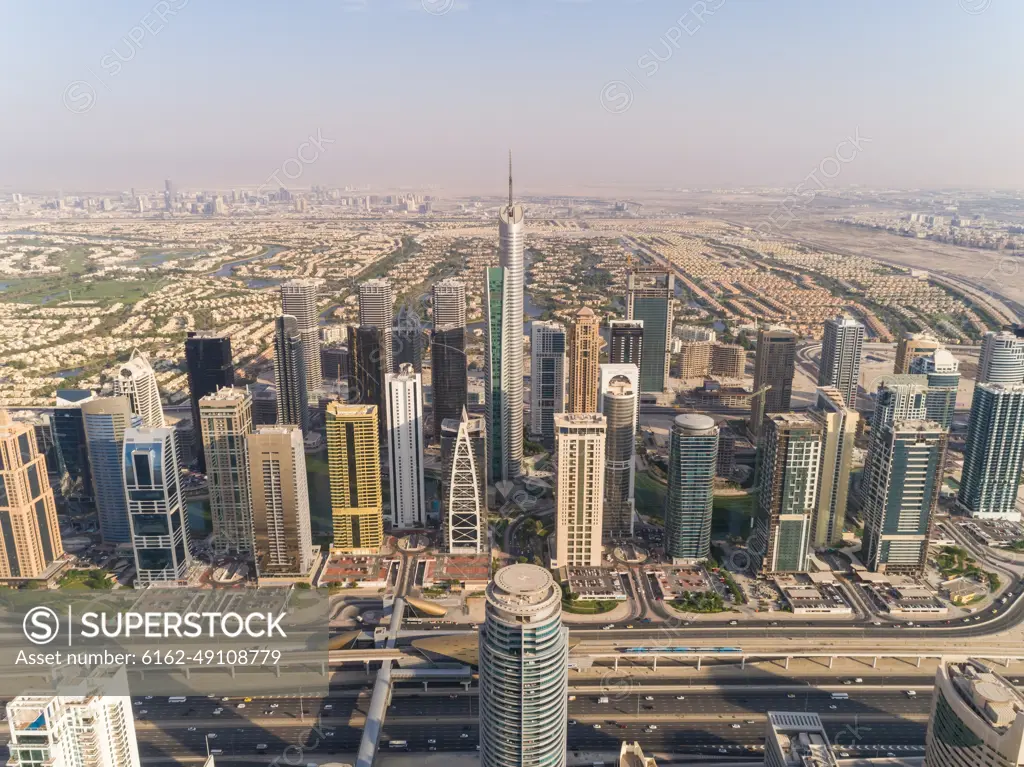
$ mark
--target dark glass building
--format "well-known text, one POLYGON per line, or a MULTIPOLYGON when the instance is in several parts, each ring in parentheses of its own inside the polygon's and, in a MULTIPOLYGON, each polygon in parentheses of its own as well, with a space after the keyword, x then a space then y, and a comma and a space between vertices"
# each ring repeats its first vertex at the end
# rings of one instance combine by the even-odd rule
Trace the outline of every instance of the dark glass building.
MULTIPOLYGON (((369 404, 377 406, 379 414, 385 412, 384 394, 385 388, 385 375, 389 372, 386 366, 391 356, 384 344, 391 344, 390 333, 385 334, 377 326, 349 326, 349 337, 350 363, 352 367, 352 378, 349 391, 350 404, 369 404)), ((381 440, 386 434, 386 418, 378 418, 381 440)))
POLYGON ((610 320, 608 324, 610 337, 609 364, 632 364, 640 366, 642 356, 644 328, 642 320, 610 320))
POLYGON ((465 328, 457 325, 443 325, 433 331, 431 346, 432 369, 433 419, 433 439, 440 440, 442 432, 442 425, 445 420, 459 420, 467 403, 468 383, 465 347, 465 328))
POLYGON ((296 319, 289 315, 283 315, 276 318, 274 339, 275 379, 277 395, 278 423, 296 425, 300 427, 305 435, 310 430, 310 419, 303 338, 296 319))
POLYGON ((189 332, 185 342, 185 355, 194 433, 194 441, 200 471, 205 472, 205 457, 203 452, 199 411, 199 399, 214 393, 221 388, 233 386, 235 373, 229 336, 211 335, 194 332, 189 332))
POLYGON ((89 390, 77 389, 58 389, 56 395, 56 406, 51 415, 51 422, 58 461, 58 473, 60 477, 62 494, 76 512, 94 509, 93 482, 85 431, 84 418, 81 408, 82 403, 95 399, 95 393, 89 390))

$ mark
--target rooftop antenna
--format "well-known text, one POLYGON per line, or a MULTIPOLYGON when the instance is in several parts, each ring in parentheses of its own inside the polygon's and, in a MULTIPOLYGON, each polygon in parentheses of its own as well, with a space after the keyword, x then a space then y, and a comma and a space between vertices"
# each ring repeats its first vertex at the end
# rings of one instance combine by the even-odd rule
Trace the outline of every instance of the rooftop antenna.
POLYGON ((509 151, 509 208, 511 209, 513 206, 513 192, 512 169, 512 154, 510 149, 509 151))

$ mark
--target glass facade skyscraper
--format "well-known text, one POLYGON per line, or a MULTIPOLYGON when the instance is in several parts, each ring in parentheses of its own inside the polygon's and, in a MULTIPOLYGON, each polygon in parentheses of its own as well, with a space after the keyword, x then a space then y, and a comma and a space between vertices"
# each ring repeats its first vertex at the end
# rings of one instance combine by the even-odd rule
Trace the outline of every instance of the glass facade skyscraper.
POLYGON ((661 270, 638 270, 629 274, 627 285, 627 319, 641 321, 643 325, 640 367, 640 387, 642 392, 662 392, 667 387, 669 376, 670 345, 673 321, 672 302, 674 295, 674 274, 661 270))
POLYGON ((141 417, 133 415, 127 396, 94 399, 83 403, 81 407, 83 416, 101 537, 105 544, 131 543, 132 538, 122 469, 124 437, 126 429, 143 426, 141 417))
POLYGON ((966 442, 958 504, 973 516, 1019 521, 1021 515, 1016 506, 1021 474, 1024 469, 1024 385, 979 384, 975 387, 966 442))
POLYGON ((486 591, 486 617, 479 634, 480 767, 562 767, 566 764, 568 675, 568 629, 561 624, 561 591, 548 570, 531 564, 515 564, 498 570, 486 591))
POLYGON ((779 413, 764 419, 758 497, 751 551, 762 574, 806 571, 811 538, 811 529, 819 493, 822 440, 822 426, 809 416, 795 413, 779 413))
POLYGON ((554 415, 565 411, 566 367, 566 331, 561 323, 536 320, 531 325, 531 434, 538 438, 550 451, 554 446, 554 415))
POLYGON ((165 584, 185 585, 187 579, 191 556, 186 510, 180 482, 180 467, 173 428, 128 428, 124 434, 123 457, 123 472, 137 573, 137 581, 140 585, 165 584))
POLYGON ((200 471, 205 472, 206 468, 199 407, 199 400, 224 388, 233 387, 235 373, 231 348, 231 341, 229 336, 189 332, 185 342, 185 357, 195 438, 200 471))
POLYGON ((667 488, 665 503, 665 519, 666 553, 676 562, 693 562, 706 560, 709 556, 714 488, 718 452, 719 430, 711 417, 699 414, 684 414, 676 417, 673 425, 668 463, 667 488))

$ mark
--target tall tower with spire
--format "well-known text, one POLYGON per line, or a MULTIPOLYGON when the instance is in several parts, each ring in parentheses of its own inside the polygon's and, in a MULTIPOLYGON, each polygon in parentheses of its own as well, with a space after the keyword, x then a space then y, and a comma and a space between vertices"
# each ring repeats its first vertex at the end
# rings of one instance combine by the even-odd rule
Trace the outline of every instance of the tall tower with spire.
POLYGON ((487 270, 485 298, 487 305, 488 330, 487 357, 487 429, 490 468, 494 481, 509 481, 520 474, 523 455, 524 374, 523 351, 524 231, 524 207, 513 202, 511 151, 509 157, 509 203, 499 211, 499 244, 500 266, 487 270))

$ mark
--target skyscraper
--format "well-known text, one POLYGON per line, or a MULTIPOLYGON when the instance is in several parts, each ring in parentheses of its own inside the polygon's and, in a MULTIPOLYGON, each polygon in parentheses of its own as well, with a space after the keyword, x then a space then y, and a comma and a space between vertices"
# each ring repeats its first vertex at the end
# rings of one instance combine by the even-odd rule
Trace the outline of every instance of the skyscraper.
POLYGON ((333 535, 332 549, 346 553, 376 554, 383 542, 383 510, 378 413, 377 406, 371 405, 330 402, 326 410, 326 432, 330 481, 333 535))
POLYGON ((548 570, 531 564, 514 564, 498 571, 487 587, 485 617, 479 635, 480 767, 507 767, 511 765, 534 765, 548 767, 564 767, 566 763, 568 676, 568 629, 561 624, 561 591, 548 570))
POLYGON ((399 310, 393 330, 393 356, 394 364, 398 370, 402 364, 411 364, 417 373, 422 373, 422 363, 424 339, 424 328, 418 315, 407 306, 403 306, 399 310))
POLYGON ((840 315, 825 322, 818 380, 818 385, 837 389, 851 409, 856 409, 865 331, 864 325, 848 315, 840 315))
POLYGON ((385 379, 388 372, 384 368, 387 358, 386 344, 390 343, 387 336, 377 327, 350 327, 349 332, 350 359, 353 367, 353 380, 350 385, 349 394, 349 402, 375 405, 378 409, 378 414, 381 442, 386 439, 385 398, 385 379))
POLYGON ((386 412, 390 467, 389 475, 392 525, 398 529, 419 528, 425 526, 424 459, 421 376, 413 371, 412 365, 404 364, 398 374, 388 374, 386 378, 386 412))
POLYGON ((596 567, 602 564, 602 551, 605 447, 607 418, 599 413, 564 413, 555 415, 556 455, 556 566, 583 567, 596 567))
POLYGON ((895 421, 872 434, 865 470, 872 472, 864 478, 864 533, 861 550, 861 559, 869 569, 878 572, 919 575, 923 572, 926 560, 932 516, 942 482, 942 467, 948 434, 940 424, 924 421, 895 421))
POLYGON ((523 454, 524 410, 523 310, 525 218, 524 207, 513 202, 511 163, 510 155, 508 205, 499 210, 499 268, 488 268, 485 277, 485 304, 488 334, 485 350, 487 378, 486 386, 488 419, 487 429, 492 478, 495 482, 510 480, 520 475, 523 454))
POLYGON ((442 461, 442 525, 446 552, 454 554, 479 555, 489 551, 487 532, 487 497, 485 423, 483 418, 471 418, 464 409, 459 420, 448 419, 443 423, 441 435, 442 461))
POLYGON ((128 428, 124 433, 123 476, 132 533, 132 544, 137 572, 136 583, 142 585, 165 584, 186 585, 191 561, 191 553, 186 510, 180 482, 180 468, 173 427, 154 427, 128 428))
POLYGON ((765 418, 764 424, 759 489, 751 552, 762 574, 806 571, 810 547, 812 521, 815 515, 819 489, 822 442, 822 426, 809 416, 793 413, 778 413, 765 418))
POLYGON ((433 326, 453 325, 463 327, 467 324, 465 284, 456 278, 447 278, 434 284, 432 291, 433 319, 433 326))
POLYGON ((977 384, 974 391, 966 444, 961 482, 958 494, 958 504, 973 516, 1019 521, 1021 515, 1015 506, 1020 487, 1020 479, 1024 464, 1024 385, 977 384))
POLYGON ((997 767, 1019 767, 1024 761, 1024 696, 1016 685, 976 659, 942 659, 936 673, 926 740, 924 767, 978 767, 982 765, 997 767))
POLYGON ((666 553, 675 563, 705 561, 710 553, 711 522, 719 438, 719 429, 711 417, 699 414, 676 415, 672 431, 668 464, 665 512, 666 553))
POLYGON ((260 578, 306 578, 310 573, 314 560, 305 457, 301 430, 292 425, 260 427, 246 437, 248 457, 257 572, 260 578))
POLYGON ((754 368, 754 396, 751 401, 751 416, 750 431, 756 435, 760 434, 763 421, 766 415, 791 411, 792 385, 795 369, 796 333, 782 326, 762 326, 758 331, 754 368))
POLYGON ((598 411, 598 371, 601 341, 599 319, 588 306, 576 311, 574 321, 570 324, 567 342, 568 372, 568 394, 565 412, 574 413, 592 413, 598 411))
POLYGON ((639 373, 636 365, 600 365, 600 411, 606 419, 606 427, 602 535, 607 538, 632 538, 634 515, 635 467, 634 463, 637 422, 638 379, 639 373), (615 368, 627 368, 622 373, 614 374, 615 368))
POLYGON ((44 455, 39 452, 31 424, 12 422, 7 411, 0 409, 0 578, 37 578, 44 574, 48 567, 64 554, 56 511, 54 495, 48 481, 44 455))
POLYGON ((431 338, 431 371, 433 407, 432 434, 434 440, 440 440, 443 421, 447 419, 459 419, 468 399, 468 378, 466 352, 466 301, 464 284, 457 279, 449 278, 434 284, 433 290, 433 328, 431 338))
POLYGON ((510 355, 506 347, 509 342, 506 322, 504 316, 506 309, 505 293, 508 282, 506 269, 499 267, 485 269, 484 302, 487 324, 487 335, 485 339, 485 399, 489 473, 495 483, 509 481, 520 474, 522 459, 522 442, 518 442, 512 419, 512 403, 510 355))
POLYGON ((898 339, 894 369, 894 374, 898 375, 909 374, 911 363, 918 357, 927 355, 941 346, 940 342, 932 336, 926 333, 918 333, 906 332, 898 339))
POLYGON ((205 472, 206 468, 199 407, 200 400, 224 387, 232 388, 234 381, 234 368, 230 337, 225 335, 214 335, 190 331, 185 342, 185 356, 192 411, 192 421, 194 425, 200 471, 205 472))
POLYGON ((83 403, 96 398, 95 392, 81 389, 58 389, 56 395, 56 406, 50 415, 57 456, 61 493, 76 511, 84 511, 93 507, 93 486, 83 415, 81 407, 83 403))
POLYGON ((93 399, 81 405, 83 416, 96 504, 102 541, 107 544, 130 543, 132 538, 122 468, 124 437, 126 429, 143 425, 141 417, 133 415, 126 396, 93 399))
POLYGON ((351 372, 350 360, 348 347, 340 344, 330 343, 332 344, 322 344, 320 349, 322 373, 325 381, 333 385, 350 382, 351 372))
POLYGON ((136 350, 132 353, 130 360, 119 368, 118 373, 113 380, 113 396, 127 396, 132 412, 141 417, 145 427, 163 427, 165 423, 159 392, 154 371, 146 356, 136 350))
POLYGON ((130 697, 92 694, 54 696, 26 694, 15 698, 6 705, 7 719, 11 737, 8 746, 10 754, 9 767, 141 767, 130 697))
POLYGON ((639 368, 642 359, 643 337, 643 320, 625 320, 615 319, 608 322, 610 339, 609 350, 609 364, 634 364, 639 368))
POLYGON ((207 479, 212 521, 212 542, 215 551, 229 553, 251 553, 254 547, 253 528, 249 492, 248 460, 246 452, 246 437, 253 431, 252 398, 247 390, 224 387, 200 399, 199 408, 203 445, 207 460, 207 479))
POLYGON ((806 711, 787 712, 769 711, 767 715, 767 725, 764 767, 839 767, 828 736, 827 731, 818 714, 806 711))
MULTIPOLYGON (((305 349, 303 336, 294 317, 283 314, 275 319, 274 352, 274 367, 277 396, 278 423, 295 425, 299 426, 304 434, 310 430, 310 421, 305 358, 305 349)), ((319 358, 316 367, 319 369, 319 358)))
POLYGON ((841 540, 846 515, 854 446, 859 420, 859 413, 847 405, 844 397, 836 388, 822 387, 817 390, 817 402, 809 414, 821 424, 823 438, 821 456, 820 487, 816 512, 812 520, 811 543, 814 548, 835 547, 841 540))
POLYGON ((902 420, 926 420, 927 410, 928 380, 925 375, 895 375, 883 381, 877 392, 871 425, 872 431, 877 431, 886 425, 902 420))
POLYGON ((252 396, 252 417, 254 426, 273 425, 277 424, 277 394, 276 389, 273 385, 257 383, 249 388, 252 396))
POLYGON ((925 355, 913 360, 910 367, 910 374, 924 375, 927 377, 928 387, 926 399, 926 420, 938 422, 947 429, 951 427, 955 411, 960 379, 959 362, 947 349, 940 347, 925 355))
POLYGON ((669 375, 670 343, 673 322, 672 303, 675 294, 674 275, 664 270, 651 269, 633 271, 627 278, 627 319, 643 322, 643 339, 640 369, 641 380, 640 385, 643 392, 662 392, 667 386, 669 375))
POLYGON ((566 334, 564 326, 559 323, 535 320, 531 327, 531 434, 539 439, 550 451, 554 445, 554 414, 565 411, 566 365, 566 334))
POLYGON ((982 341, 977 379, 977 383, 998 383, 1008 385, 1024 383, 1024 333, 1018 333, 1011 330, 986 333, 982 341))
POLYGON ((395 372, 393 341, 394 311, 394 297, 391 285, 386 279, 371 279, 360 284, 358 289, 359 303, 359 328, 376 328, 380 334, 380 351, 383 356, 380 363, 383 374, 395 372))
MULTIPOLYGON (((322 385, 322 373, 320 356, 319 315, 317 308, 317 293, 323 281, 316 279, 304 278, 289 281, 281 284, 281 299, 282 315, 293 317, 301 340, 306 386, 310 390, 319 390, 322 385)), ((304 425, 303 429, 304 433, 309 426, 304 425)))

